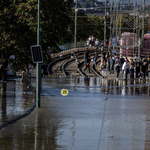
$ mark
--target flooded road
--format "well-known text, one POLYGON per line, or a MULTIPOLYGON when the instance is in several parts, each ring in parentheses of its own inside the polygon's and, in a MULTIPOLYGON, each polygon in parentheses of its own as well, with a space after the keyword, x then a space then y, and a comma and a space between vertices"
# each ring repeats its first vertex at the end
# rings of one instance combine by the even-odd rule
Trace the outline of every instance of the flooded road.
POLYGON ((149 129, 150 125, 150 109, 149 86, 133 86, 125 87, 125 85, 146 84, 146 81, 141 80, 141 81, 136 80, 130 81, 119 80, 119 81, 96 78, 85 79, 81 77, 69 77, 57 76, 50 79, 42 79, 41 102, 41 108, 37 108, 28 116, 11 125, 4 129, 0 130, 0 150, 66 150, 150 150, 149 143, 150 133, 149 129), (67 87, 69 93, 66 97, 61 95, 61 89, 67 87), (111 86, 108 88, 105 86, 111 86), (114 86, 120 86, 118 87, 112 87, 114 86))

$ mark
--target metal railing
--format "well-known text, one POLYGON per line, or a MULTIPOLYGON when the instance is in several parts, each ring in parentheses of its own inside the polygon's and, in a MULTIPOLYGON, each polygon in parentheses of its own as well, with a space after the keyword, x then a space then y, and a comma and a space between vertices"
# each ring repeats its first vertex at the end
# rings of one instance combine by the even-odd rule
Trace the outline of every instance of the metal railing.
MULTIPOLYGON (((66 51, 69 50, 74 49, 75 47, 75 42, 71 42, 73 43, 66 43, 62 45, 59 45, 59 47, 64 46, 67 48, 65 49, 66 51)), ((86 46, 86 41, 78 41, 77 43, 77 47, 75 48, 83 48, 86 46)), ((103 40, 99 40, 99 44, 103 43, 104 41, 103 40)))

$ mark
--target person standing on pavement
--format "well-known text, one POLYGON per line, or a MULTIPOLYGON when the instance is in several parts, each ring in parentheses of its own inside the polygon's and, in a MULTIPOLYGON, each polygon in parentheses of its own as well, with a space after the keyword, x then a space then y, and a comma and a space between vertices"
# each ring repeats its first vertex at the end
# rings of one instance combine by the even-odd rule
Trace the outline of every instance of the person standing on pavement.
POLYGON ((123 64, 122 68, 124 75, 124 80, 128 79, 127 78, 127 60, 125 60, 125 62, 123 64))
POLYGON ((113 62, 114 64, 113 59, 111 55, 109 60, 110 62, 110 74, 113 74, 114 73, 113 66, 113 62))
POLYGON ((120 70, 120 62, 118 60, 116 67, 117 76, 116 80, 118 81, 120 70))
POLYGON ((142 66, 143 77, 145 80, 147 69, 147 63, 145 61, 142 66))
POLYGON ((120 65, 120 59, 117 55, 116 57, 115 64, 115 71, 116 69, 117 64, 118 66, 118 61, 120 65))
POLYGON ((125 63, 125 58, 124 60, 123 56, 121 56, 120 61, 120 68, 122 72, 122 68, 124 61, 125 63))
POLYGON ((141 69, 139 59, 138 62, 137 62, 135 67, 136 75, 136 79, 140 78, 139 77, 139 76, 141 69))
POLYGON ((133 61, 130 65, 130 79, 134 79, 134 71, 135 65, 134 67, 134 63, 133 61))
POLYGON ((107 66, 108 64, 107 70, 110 71, 110 63, 109 59, 111 55, 108 51, 107 54, 107 66))
POLYGON ((106 60, 103 60, 102 65, 103 77, 103 78, 106 77, 106 67, 107 65, 106 60))
POLYGON ((106 56, 105 58, 106 54, 106 53, 103 49, 102 56, 103 54, 102 59, 105 60, 106 60, 106 56))

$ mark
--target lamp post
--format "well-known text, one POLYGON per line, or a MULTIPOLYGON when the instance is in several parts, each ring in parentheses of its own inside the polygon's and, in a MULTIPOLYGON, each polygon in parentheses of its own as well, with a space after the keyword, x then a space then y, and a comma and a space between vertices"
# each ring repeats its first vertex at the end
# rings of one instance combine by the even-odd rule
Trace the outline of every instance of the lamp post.
POLYGON ((74 38, 74 48, 77 48, 77 10, 78 12, 77 7, 77 0, 74 0, 75 4, 75 25, 74 38))
MULTIPOLYGON (((36 107, 40 107, 40 91, 41 77, 41 65, 42 64, 38 63, 36 65, 36 107)), ((40 0, 38 0, 38 20, 37 35, 37 45, 40 45, 40 0)))

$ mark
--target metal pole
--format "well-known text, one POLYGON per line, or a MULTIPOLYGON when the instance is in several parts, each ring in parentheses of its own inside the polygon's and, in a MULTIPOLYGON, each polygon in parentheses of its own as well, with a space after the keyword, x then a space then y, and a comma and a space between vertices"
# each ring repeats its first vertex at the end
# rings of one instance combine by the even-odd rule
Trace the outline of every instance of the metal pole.
POLYGON ((106 39, 106 15, 107 11, 106 13, 107 9, 106 11, 107 4, 107 0, 105 0, 105 10, 104 23, 104 44, 106 47, 105 43, 106 39))
MULTIPOLYGON (((41 75, 41 71, 40 73, 41 68, 41 64, 39 63, 37 63, 36 66, 36 107, 40 107, 40 89, 41 75)), ((40 0, 38 0, 38 20, 37 35, 37 45, 40 45, 40 0)))
POLYGON ((78 12, 77 7, 77 0, 75 0, 75 27, 74 40, 74 48, 77 48, 77 10, 78 12))

